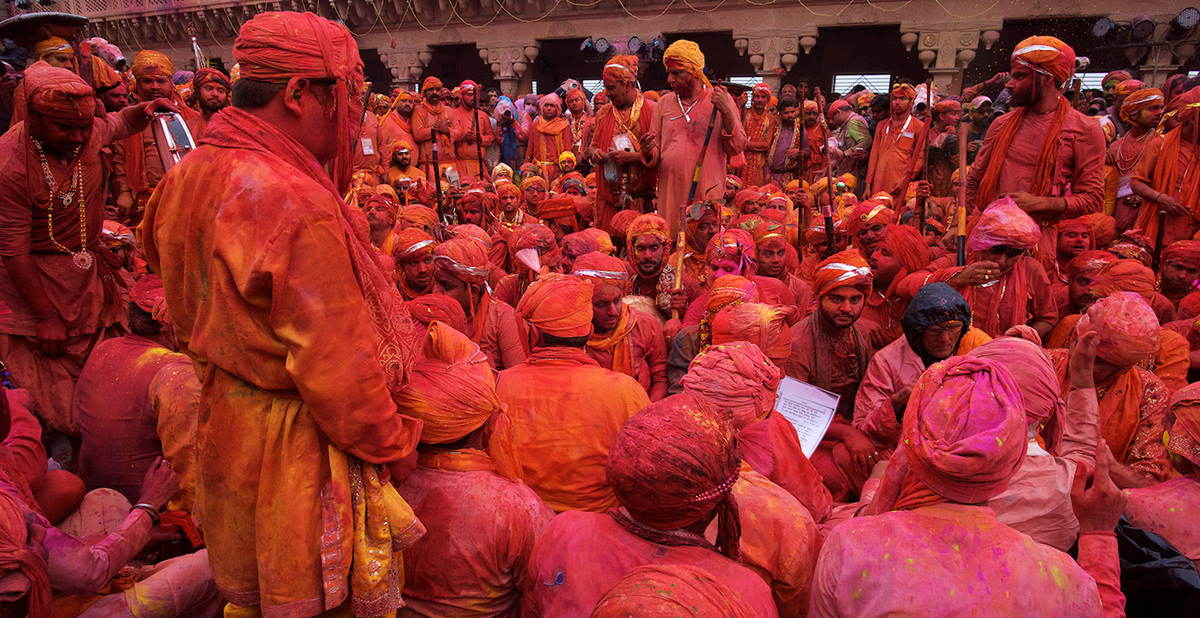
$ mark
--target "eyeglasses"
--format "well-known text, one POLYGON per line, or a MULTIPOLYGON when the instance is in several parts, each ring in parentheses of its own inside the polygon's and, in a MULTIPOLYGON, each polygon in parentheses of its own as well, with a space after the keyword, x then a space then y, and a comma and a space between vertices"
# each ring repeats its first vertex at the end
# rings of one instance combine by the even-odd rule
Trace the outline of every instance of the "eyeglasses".
POLYGON ((921 331, 925 334, 928 334, 938 336, 949 333, 953 333, 960 332, 964 325, 963 321, 948 321, 926 327, 921 331))
POLYGON ((1020 248, 1001 245, 992 248, 991 251, 998 253, 1010 258, 1015 258, 1024 254, 1027 250, 1020 248))

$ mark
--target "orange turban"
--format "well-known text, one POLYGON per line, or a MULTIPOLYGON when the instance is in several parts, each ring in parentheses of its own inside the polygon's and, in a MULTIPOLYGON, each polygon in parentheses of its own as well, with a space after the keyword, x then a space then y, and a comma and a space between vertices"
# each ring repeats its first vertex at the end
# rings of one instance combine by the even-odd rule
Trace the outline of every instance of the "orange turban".
POLYGON ((1107 264, 1118 260, 1119 258, 1115 255, 1106 251, 1098 250, 1089 250, 1084 252, 1073 258, 1068 262, 1067 267, 1068 276, 1072 278, 1081 273, 1086 272, 1099 271, 1107 264))
POLYGON ((437 245, 433 250, 435 264, 437 268, 470 285, 484 285, 490 273, 487 251, 479 242, 472 238, 458 237, 437 245))
POLYGON ((757 614, 738 592, 707 571, 688 564, 648 564, 636 568, 616 581, 600 600, 590 614, 590 618, 626 618, 630 616, 669 616, 683 618, 700 618, 718 616, 729 618, 754 618, 757 614))
POLYGON ((1085 217, 1090 220, 1093 242, 1096 247, 1105 247, 1111 242, 1116 235, 1115 220, 1111 215, 1097 212, 1085 217))
POLYGON ((630 223, 626 233, 627 247, 628 253, 632 256, 632 247, 636 238, 643 235, 650 235, 655 236, 665 241, 669 241, 668 228, 665 219, 653 213, 639 215, 630 223))
POLYGON ((434 225, 438 222, 437 212, 433 209, 420 204, 411 204, 403 209, 400 213, 398 218, 398 222, 401 227, 418 227, 422 228, 434 225))
POLYGON ((1200 267, 1200 241, 1194 240, 1182 240, 1173 243, 1164 249, 1162 255, 1162 260, 1164 263, 1170 261, 1180 261, 1194 268, 1200 267))
POLYGON ((1007 196, 993 202, 984 210, 967 243, 969 250, 980 251, 999 246, 1005 246, 1028 250, 1037 245, 1041 237, 1041 231, 1037 223, 1026 213, 1019 208, 1011 197, 1007 196))
POLYGON ((706 519, 716 510, 718 523, 716 548, 730 558, 737 560, 741 529, 736 501, 731 492, 739 475, 741 460, 735 434, 729 421, 704 397, 680 394, 650 404, 623 424, 611 444, 606 469, 608 482, 620 503, 637 522, 664 532, 676 530, 706 519))
POLYGON ((598 228, 587 228, 578 233, 593 240, 599 248, 597 250, 607 255, 612 255, 615 250, 611 237, 607 232, 598 228))
POLYGON ((581 278, 553 273, 543 275, 529 286, 515 310, 530 324, 546 334, 562 338, 586 337, 591 333, 593 312, 592 301, 593 282, 581 278))
POLYGON ((1075 69, 1076 54, 1070 46, 1055 37, 1047 36, 1035 36, 1024 39, 1017 45, 1011 56, 1011 62, 1013 66, 1024 65, 1035 71, 1049 76, 1058 84, 1064 84, 1073 73, 1075 69))
POLYGON ((406 262, 421 260, 425 255, 432 254, 437 244, 433 237, 420 228, 416 227, 409 227, 394 234, 394 241, 392 247, 392 257, 399 261, 406 262))
POLYGON ((1076 217, 1078 218, 1060 220, 1055 226, 1057 232, 1059 233, 1070 230, 1091 232, 1092 228, 1092 222, 1089 216, 1076 217))
POLYGON ((891 91, 891 97, 895 98, 896 97, 906 98, 911 100, 915 98, 916 94, 916 90, 912 85, 906 84, 896 84, 891 91))
POLYGON ((872 284, 872 273, 866 261, 857 250, 846 250, 838 253, 826 259, 819 264, 814 275, 812 288, 818 297, 826 295, 839 287, 849 286, 858 288, 865 293, 870 291, 872 284))
POLYGON ((405 304, 412 317, 426 327, 431 326, 434 321, 443 323, 460 332, 465 332, 468 328, 467 318, 460 303, 456 300, 444 294, 436 293, 430 293, 419 296, 405 304))
POLYGON ((401 89, 397 89, 395 93, 395 97, 397 101, 403 101, 410 100, 414 101, 418 99, 417 95, 413 92, 401 89))
POLYGON ((80 77, 72 71, 52 66, 44 61, 39 61, 30 66, 25 72, 24 84, 27 110, 53 119, 72 120, 90 118, 94 116, 96 100, 92 88, 80 77))
POLYGON ((232 89, 232 84, 228 76, 219 70, 211 67, 201 67, 195 74, 192 82, 194 91, 198 92, 202 86, 208 83, 215 83, 228 89, 232 89))
POLYGON ((1123 291, 1113 293, 1094 302, 1077 323, 1075 331, 1077 336, 1094 329, 1098 334, 1097 356, 1120 367, 1127 368, 1153 357, 1158 350, 1161 328, 1153 309, 1143 297, 1133 292, 1123 291))
POLYGON ((422 84, 421 91, 423 94, 432 89, 440 89, 444 87, 443 82, 438 78, 434 76, 427 76, 422 84))
MULTIPOLYGON (((1024 460, 1027 441, 1027 424, 1020 390, 1006 368, 996 362, 968 356, 957 356, 933 365, 918 378, 904 415, 901 441, 906 475, 904 486, 910 490, 899 497, 894 506, 899 509, 918 497, 915 493, 924 487, 940 496, 957 503, 972 504, 983 502, 1005 490, 1009 480, 1024 460)), ((880 497, 886 501, 892 493, 880 487, 880 497)))
POLYGON ((820 112, 819 104, 815 101, 811 100, 806 100, 803 105, 803 112, 820 112))
POLYGON ((548 221, 553 221, 578 227, 578 223, 576 219, 576 205, 574 197, 559 197, 557 198, 550 198, 543 201, 538 205, 538 216, 542 219, 548 221))
POLYGON ((511 182, 504 181, 506 182, 498 182, 495 184, 496 188, 496 193, 498 197, 502 197, 506 195, 511 195, 520 199, 521 195, 521 189, 511 182))
POLYGON ((784 224, 775 221, 763 220, 752 230, 754 241, 756 246, 774 240, 787 241, 785 234, 786 230, 784 224))
POLYGON ((681 69, 699 78, 706 87, 712 85, 702 72, 705 66, 705 57, 696 43, 685 39, 681 39, 668 46, 663 55, 663 63, 667 70, 681 69))
POLYGON ((1165 98, 1163 92, 1157 88, 1141 88, 1128 95, 1121 106, 1120 113, 1120 118, 1126 122, 1131 122, 1133 117, 1139 112, 1154 105, 1165 105, 1165 98))
POLYGON ((636 82, 638 70, 638 57, 630 55, 617 55, 610 59, 603 69, 602 76, 607 77, 619 82, 636 82))
POLYGON ((894 258, 898 260, 904 270, 911 273, 926 267, 931 261, 929 247, 923 235, 915 227, 904 225, 905 226, 891 225, 882 244, 894 258))
POLYGON ((756 302, 749 302, 729 306, 719 311, 712 319, 711 336, 711 345, 718 345, 740 341, 745 341, 757 345, 769 359, 781 368, 789 357, 791 349, 790 330, 786 323, 786 312, 779 308, 756 302))
POLYGON ((957 112, 962 112, 962 103, 955 99, 945 99, 933 105, 933 111, 939 114, 952 111, 957 112))
POLYGON ((162 74, 169 78, 175 73, 174 65, 170 58, 163 53, 151 50, 142 50, 136 54, 130 69, 131 73, 135 79, 145 76, 156 75, 162 74))
POLYGON ((351 124, 350 93, 360 94, 363 83, 363 65, 356 42, 347 27, 308 12, 268 12, 259 14, 243 24, 234 45, 234 57, 240 68, 240 77, 270 83, 285 82, 292 77, 311 79, 335 79, 335 106, 334 113, 339 119, 336 140, 339 149, 333 168, 333 180, 339 188, 344 188, 350 181, 352 157, 350 128, 351 124))
MULTIPOLYGON (((813 222, 805 232, 805 237, 808 244, 813 245, 820 244, 826 242, 826 230, 824 222, 815 218, 813 222)), ((837 218, 834 223, 834 230, 835 236, 844 236, 848 233, 845 220, 837 218)))
POLYGON ((1167 450, 1188 460, 1195 466, 1200 467, 1200 383, 1193 383, 1174 393, 1170 401, 1170 414, 1175 420, 1168 430, 1167 450))
POLYGON ((751 188, 742 189, 736 192, 733 199, 733 205, 740 213, 745 203, 751 200, 757 200, 759 196, 759 191, 757 187, 749 187, 751 188))
POLYGON ((1132 79, 1132 75, 1127 71, 1123 70, 1116 70, 1105 75, 1101 82, 1102 88, 1108 88, 1110 85, 1114 87, 1125 81, 1132 79))
POLYGON ((731 412, 735 429, 741 429, 752 422, 766 417, 773 410, 778 386, 784 372, 770 360, 757 345, 743 340, 709 347, 694 357, 681 381, 685 394, 694 393, 705 396, 719 408, 731 412))
POLYGON ((52 36, 34 44, 32 48, 32 55, 35 61, 40 61, 46 56, 54 53, 69 52, 74 56, 75 51, 71 44, 66 39, 56 36, 52 36))
POLYGON ((581 256, 573 263, 572 276, 593 281, 593 298, 610 286, 618 288, 623 295, 628 291, 630 279, 623 260, 597 252, 591 252, 581 256))
POLYGON ((724 275, 716 279, 712 284, 707 297, 705 306, 706 314, 710 318, 722 309, 728 306, 748 302, 756 302, 758 298, 758 292, 756 284, 750 279, 737 275, 724 275))
POLYGON ((1139 295, 1148 302, 1155 297, 1155 275, 1149 268, 1135 260, 1121 259, 1109 263, 1102 267, 1092 282, 1091 293, 1098 298, 1102 298, 1117 292, 1132 292, 1139 295))
POLYGON ((848 221, 850 235, 856 237, 863 227, 871 225, 892 225, 895 221, 895 212, 889 206, 890 202, 884 202, 877 198, 873 198, 860 203, 852 212, 848 221))
POLYGON ((464 334, 443 324, 433 323, 427 334, 424 347, 425 354, 415 362, 404 388, 392 394, 398 407, 403 413, 423 421, 420 441, 427 444, 443 444, 456 441, 485 425, 493 415, 502 410, 502 405, 496 395, 494 377, 485 354, 464 334))
POLYGON ((524 179, 521 183, 520 189, 523 191, 527 191, 530 187, 537 186, 544 190, 547 189, 547 184, 544 178, 535 175, 524 179))
POLYGON ((449 227, 452 233, 454 238, 468 239, 479 243, 486 250, 490 249, 492 245, 492 240, 490 235, 483 229, 473 224, 460 224, 449 227))
POLYGON ((1129 79, 1121 82, 1114 87, 1114 92, 1115 96, 1122 96, 1127 97, 1140 89, 1144 88, 1145 84, 1141 80, 1133 79, 1129 79))
POLYGON ((600 251, 599 244, 591 237, 580 232, 576 232, 571 234, 566 235, 559 243, 562 253, 570 258, 575 259, 585 254, 600 251))
POLYGON ((389 211, 394 219, 397 215, 398 209, 397 200, 388 195, 384 194, 375 194, 368 198, 362 205, 363 212, 370 209, 375 205, 382 205, 389 211))

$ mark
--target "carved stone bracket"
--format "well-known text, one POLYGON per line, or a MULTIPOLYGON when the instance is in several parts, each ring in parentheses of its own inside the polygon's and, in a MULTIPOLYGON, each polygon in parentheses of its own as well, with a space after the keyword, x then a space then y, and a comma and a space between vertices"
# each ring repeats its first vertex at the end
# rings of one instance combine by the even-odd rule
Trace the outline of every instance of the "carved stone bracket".
POLYGON ((524 42, 477 43, 480 57, 490 68, 499 81, 501 91, 506 95, 511 97, 516 95, 522 78, 530 66, 540 53, 539 45, 536 41, 524 42))
POLYGON ((378 50, 379 56, 392 75, 393 86, 415 91, 417 82, 421 77, 426 66, 432 57, 432 53, 428 46, 403 50, 399 49, 383 48, 378 50))

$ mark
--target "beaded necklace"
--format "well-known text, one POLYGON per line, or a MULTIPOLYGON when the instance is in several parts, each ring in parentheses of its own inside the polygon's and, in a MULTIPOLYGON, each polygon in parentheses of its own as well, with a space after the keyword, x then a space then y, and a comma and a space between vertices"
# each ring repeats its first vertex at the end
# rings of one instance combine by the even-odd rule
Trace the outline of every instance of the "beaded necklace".
POLYGON ((87 271, 94 265, 94 258, 87 249, 86 207, 82 191, 82 162, 78 157, 79 147, 71 154, 75 164, 65 191, 59 194, 59 187, 49 167, 42 144, 39 140, 31 138, 38 154, 40 163, 50 194, 48 206, 48 233, 51 243, 61 251, 72 256, 72 263, 81 270, 87 271), (74 252, 63 245, 54 237, 53 222, 55 200, 59 201, 65 207, 69 207, 77 197, 79 202, 80 234, 80 251, 74 252))

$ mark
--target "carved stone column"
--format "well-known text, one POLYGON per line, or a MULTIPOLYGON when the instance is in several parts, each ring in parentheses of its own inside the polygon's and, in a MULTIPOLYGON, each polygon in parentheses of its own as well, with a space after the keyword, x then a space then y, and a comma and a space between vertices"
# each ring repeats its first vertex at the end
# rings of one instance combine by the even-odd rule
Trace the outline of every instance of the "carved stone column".
POLYGON ((414 92, 419 90, 419 81, 427 64, 432 57, 430 49, 426 45, 418 48, 402 50, 381 47, 378 51, 381 59, 391 72, 393 89, 397 87, 414 92))
POLYGON ((510 42, 477 43, 481 59, 488 64, 500 83, 500 89, 503 94, 515 99, 521 88, 522 78, 540 52, 539 46, 536 41, 526 42, 510 42))
POLYGON ((980 30, 960 30, 958 31, 921 31, 918 45, 919 57, 930 73, 937 91, 941 94, 961 93, 963 70, 976 56, 976 49, 980 40, 980 30))
POLYGON ((815 27, 804 31, 781 31, 777 30, 748 32, 744 33, 734 32, 735 46, 741 54, 749 54, 749 60, 755 71, 774 92, 778 93, 783 77, 799 60, 799 55, 808 53, 816 43, 817 32, 815 27))

